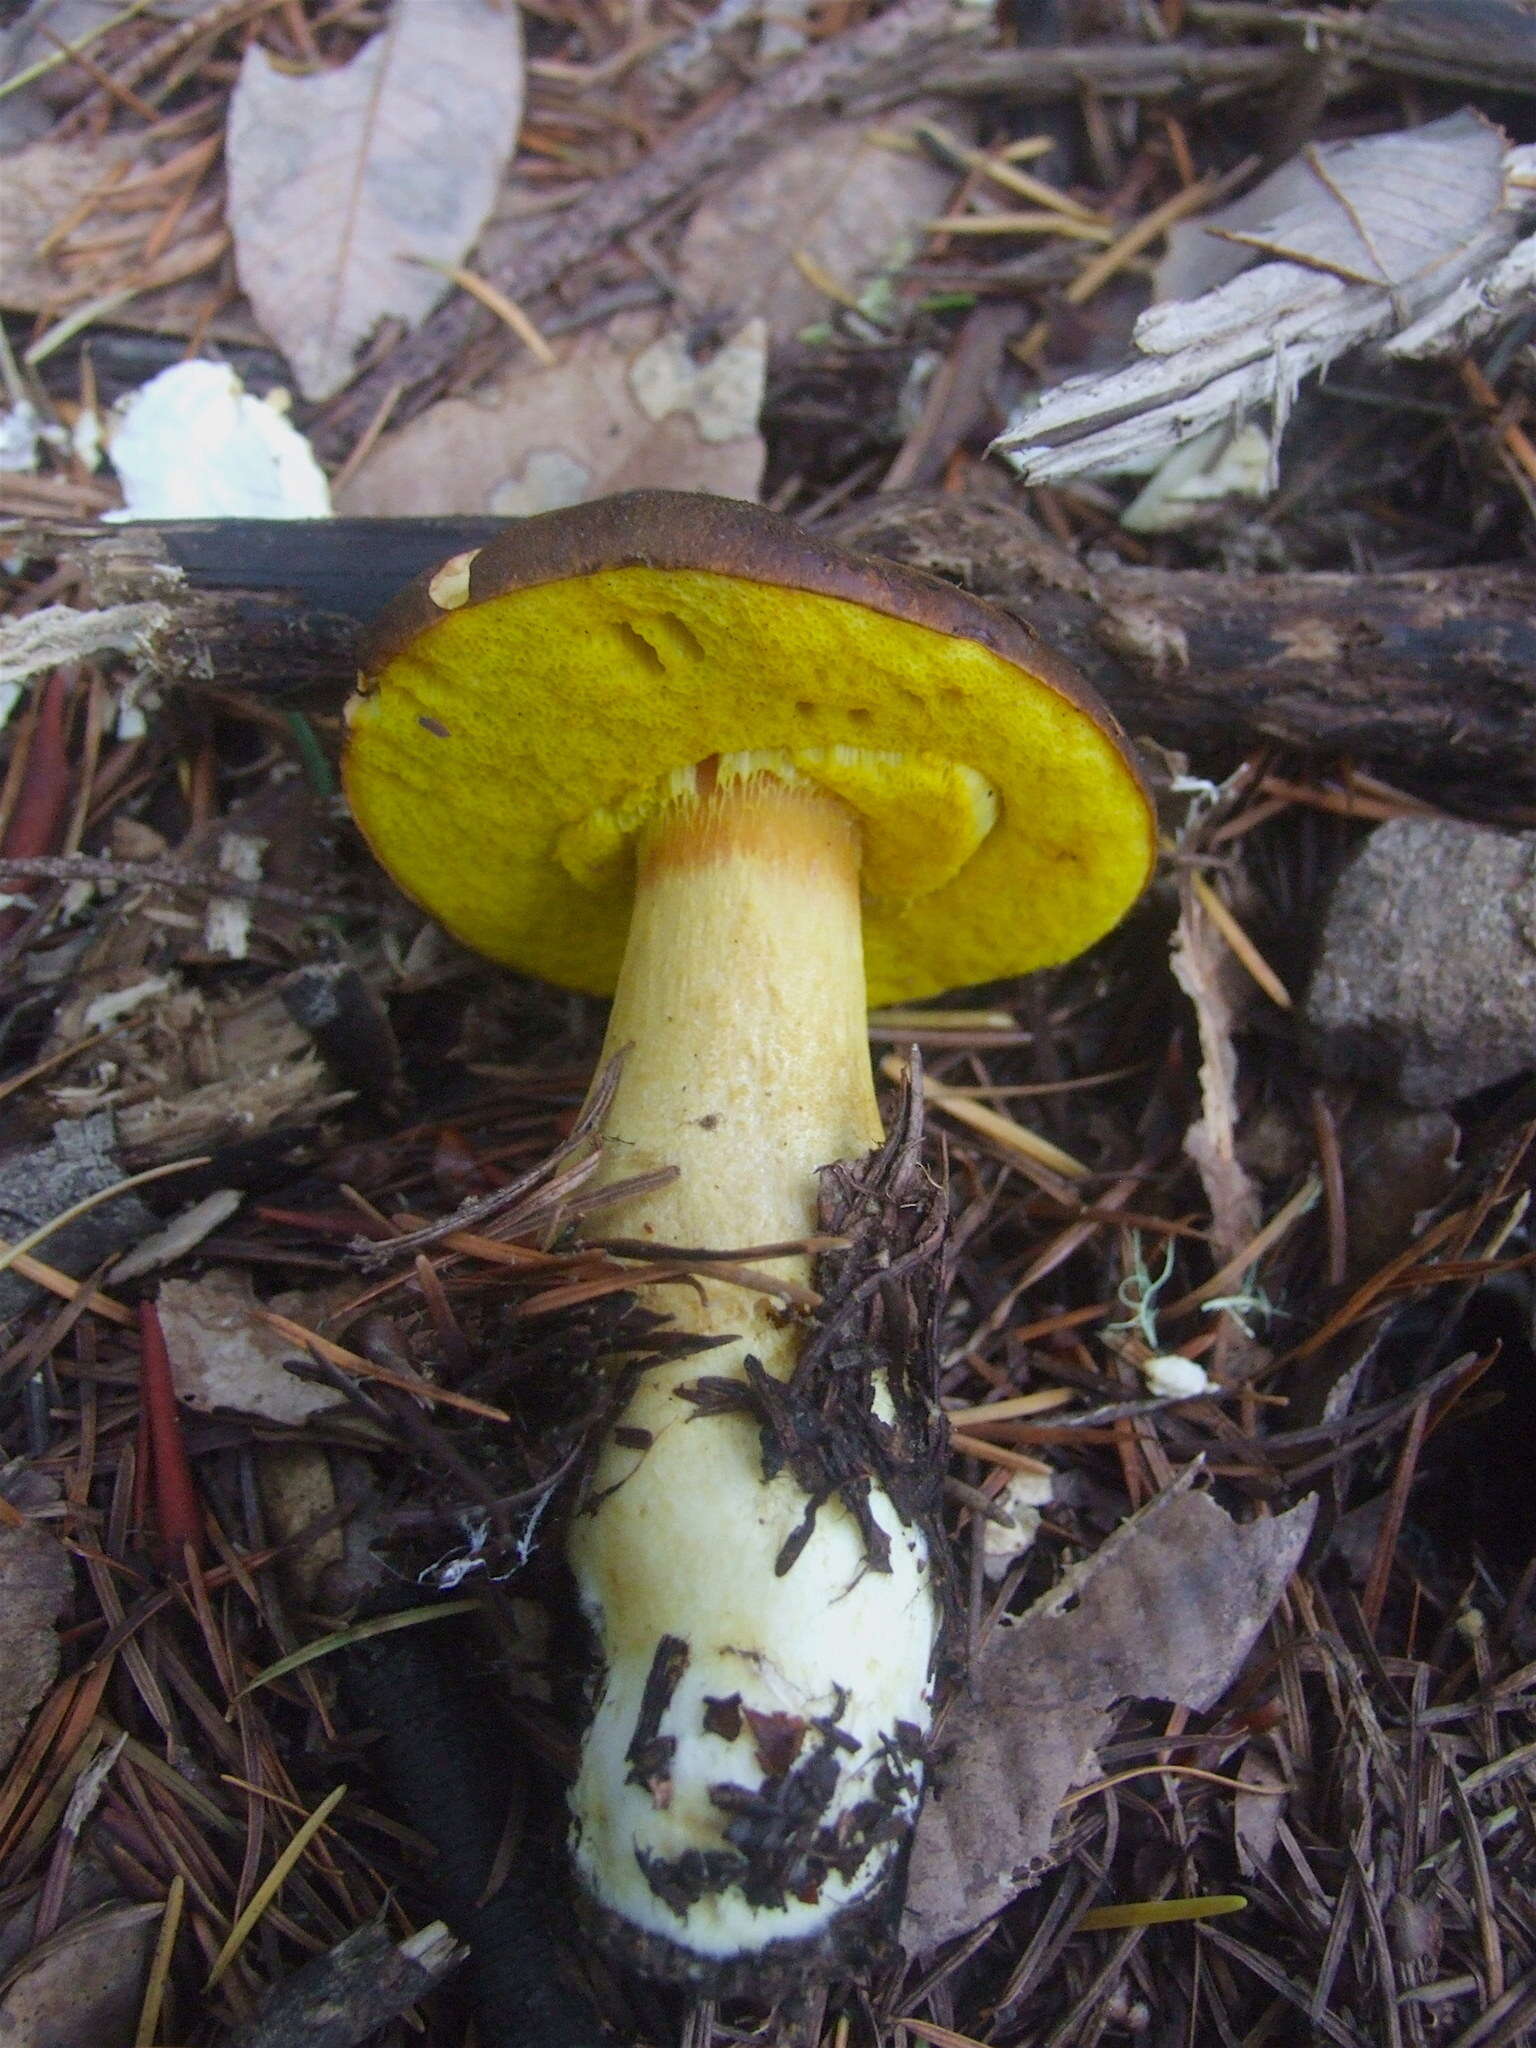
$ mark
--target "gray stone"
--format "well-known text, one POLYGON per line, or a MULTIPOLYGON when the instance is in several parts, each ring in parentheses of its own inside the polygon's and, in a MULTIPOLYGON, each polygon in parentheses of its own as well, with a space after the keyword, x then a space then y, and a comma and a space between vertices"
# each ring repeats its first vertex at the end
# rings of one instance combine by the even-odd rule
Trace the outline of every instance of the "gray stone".
POLYGON ((1367 1078, 1415 1107, 1441 1107, 1536 1066, 1536 833, 1506 834, 1449 820, 1395 820, 1379 827, 1346 870, 1334 894, 1304 1011, 1317 1063, 1326 1074, 1367 1078))
MULTIPOLYGON (((13 1244, 83 1200, 117 1184, 125 1175, 117 1156, 113 1118, 100 1111, 84 1119, 55 1123, 51 1141, 0 1159, 0 1240, 13 1244)), ((157 1219, 135 1192, 127 1192, 101 1204, 58 1228, 37 1247, 37 1257, 75 1277, 83 1277, 102 1261, 158 1228, 157 1219)), ((17 1314, 42 1292, 36 1284, 12 1270, 0 1274, 0 1321, 17 1314)))

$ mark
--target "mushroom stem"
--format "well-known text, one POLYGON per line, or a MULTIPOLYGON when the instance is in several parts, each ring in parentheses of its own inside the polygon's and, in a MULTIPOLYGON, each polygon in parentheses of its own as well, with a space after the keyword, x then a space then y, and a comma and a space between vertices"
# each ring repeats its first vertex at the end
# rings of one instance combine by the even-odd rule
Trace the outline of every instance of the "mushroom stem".
MULTIPOLYGON (((888 1543, 880 1560, 842 1498, 821 1500, 803 1548, 784 1562, 813 1502, 791 1471, 766 1475, 760 1414, 688 1398, 701 1379, 749 1386, 750 1359, 781 1383, 793 1376, 803 1335, 765 1295, 708 1278, 669 1300, 678 1327, 731 1341, 703 1355, 648 1367, 599 1450, 572 1530, 571 1559, 599 1652, 600 1676, 574 1795, 577 1869, 602 1918, 650 1968, 710 1986, 766 1959, 835 1958, 888 1885, 917 1798, 937 1617, 927 1541, 871 1480, 867 1516, 888 1543)), ((670 803, 642 837, 634 913, 608 1043, 629 1050, 608 1123, 612 1176, 674 1162, 678 1181, 621 1212, 628 1233, 721 1250, 801 1238, 815 1229, 818 1168, 865 1152, 881 1141, 867 1046, 855 819, 836 799, 756 773, 734 778, 729 761, 697 770, 698 795, 670 803)), ((879 1423, 891 1420, 890 1388, 876 1375, 869 1404, 879 1423)))
POLYGON ((844 805, 817 790, 760 773, 725 781, 712 762, 695 773, 714 784, 691 800, 671 801, 643 835, 638 851, 636 900, 604 1055, 628 1048, 606 1128, 611 1178, 669 1163, 680 1169, 677 1182, 623 1211, 626 1229, 673 1245, 749 1246, 805 1236, 815 1229, 818 1169, 833 1160, 856 1157, 882 1141, 868 1048, 859 892, 858 823, 844 805))

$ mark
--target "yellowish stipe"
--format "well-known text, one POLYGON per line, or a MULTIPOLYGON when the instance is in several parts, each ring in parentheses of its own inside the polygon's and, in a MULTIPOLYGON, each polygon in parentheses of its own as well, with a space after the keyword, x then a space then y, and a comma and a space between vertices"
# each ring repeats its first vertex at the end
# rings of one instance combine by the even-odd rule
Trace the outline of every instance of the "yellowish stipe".
MULTIPOLYGON (((901 1731, 918 1740, 930 1721, 932 1649, 938 1617, 926 1537, 873 1482, 865 1506, 888 1543, 888 1569, 871 1569, 863 1535, 842 1499, 822 1501, 807 1532, 807 1492, 788 1469, 767 1478, 757 1420, 745 1410, 701 1414, 685 1392, 702 1378, 744 1378, 749 1355, 781 1379, 793 1372, 803 1334, 760 1294, 709 1276, 666 1297, 680 1329, 734 1339, 705 1355, 648 1365, 597 1453, 570 1530, 569 1559, 603 1670, 571 1797, 576 1867, 590 1895, 636 1930, 666 1938, 702 1960, 747 1956, 776 1941, 821 1942, 841 1911, 873 1895, 886 1879, 918 1797, 916 1775, 892 1787, 887 1764, 901 1731), (854 1841, 871 1800, 887 1802, 891 1831, 810 1886, 758 1893, 714 1790, 722 1783, 786 1794, 759 1753, 755 1715, 812 1728, 834 1717, 840 1738, 821 1823, 830 1838, 854 1841), (713 1866, 727 1873, 690 1901, 656 1873, 713 1866), (657 1658, 675 1659, 674 1682, 652 1728, 644 1715, 657 1658), (635 1745, 644 1726, 658 1742, 654 1766, 641 1767, 635 1745), (723 1701, 742 1709, 734 1731, 716 1720, 723 1701), (779 1558, 805 1538, 788 1570, 779 1558)), ((628 1050, 607 1123, 603 1171, 612 1179, 668 1163, 681 1168, 676 1182, 612 1211, 625 1233, 720 1250, 802 1237, 815 1228, 818 1168, 864 1153, 881 1140, 865 1028, 859 877, 860 829, 849 807, 816 789, 708 759, 677 786, 640 835, 634 911, 605 1051, 628 1050)), ((869 1390, 872 1412, 890 1419, 891 1390, 880 1380, 869 1390)), ((805 1261, 774 1261, 780 1275, 805 1261)))
MULTIPOLYGON (((857 826, 844 806, 816 792, 759 775, 665 807, 642 841, 629 942, 610 1020, 604 1059, 627 1047, 623 1073, 607 1120, 605 1172, 610 1181, 671 1163, 681 1170, 676 1183, 611 1214, 625 1234, 721 1249, 796 1238, 814 1231, 818 1168, 865 1152, 881 1141, 865 1026, 857 826)), ((670 1306, 687 1328, 747 1330, 760 1346, 779 1351, 779 1331, 763 1298, 709 1285, 704 1303, 682 1288, 670 1306)))

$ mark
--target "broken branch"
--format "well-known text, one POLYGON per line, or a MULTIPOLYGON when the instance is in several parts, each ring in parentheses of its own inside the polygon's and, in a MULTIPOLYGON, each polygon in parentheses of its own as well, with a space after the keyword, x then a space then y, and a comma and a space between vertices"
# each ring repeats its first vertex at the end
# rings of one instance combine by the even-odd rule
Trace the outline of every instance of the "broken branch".
MULTIPOLYGON (((1345 754, 1444 799, 1458 785, 1527 802, 1536 788, 1536 569, 1523 563, 1394 574, 1236 573, 1121 567, 1091 572, 1044 540, 1021 512, 1002 502, 919 493, 878 498, 837 525, 840 542, 936 572, 1018 612, 1082 668, 1128 729, 1217 764, 1267 741, 1319 755, 1345 754)), ((166 618, 152 643, 156 672, 193 690, 240 689, 283 704, 336 702, 353 677, 355 628, 418 568, 487 539, 502 523, 490 519, 336 521, 290 528, 285 522, 193 522, 134 527, 0 525, 5 551, 79 562, 104 601, 154 594, 166 618)))

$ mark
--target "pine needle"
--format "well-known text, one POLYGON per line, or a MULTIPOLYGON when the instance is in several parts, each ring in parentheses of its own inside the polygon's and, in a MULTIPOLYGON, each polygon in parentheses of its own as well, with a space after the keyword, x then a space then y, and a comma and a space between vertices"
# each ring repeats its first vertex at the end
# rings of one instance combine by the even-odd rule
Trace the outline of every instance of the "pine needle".
POLYGON ((1194 892, 1202 907, 1250 976, 1278 1007, 1289 1012, 1294 1006, 1293 999, 1281 979, 1269 965, 1230 909, 1202 875, 1195 873, 1191 877, 1194 892))
POLYGON ((952 1450, 1007 1469, 1039 1477, 1051 1476, 1054 1468, 1038 1458, 959 1432, 952 1431, 950 1441, 952 1450))
MULTIPOLYGON (((929 1103, 992 1141, 1015 1156, 1066 1179, 1079 1180, 1089 1177, 1089 1168, 1061 1148, 1007 1116, 924 1075, 924 1097, 929 1103)), ((899 1080, 906 1074, 906 1062, 892 1055, 881 1062, 881 1073, 890 1079, 899 1080)))
POLYGON ((0 1252, 0 1274, 7 1270, 68 1223, 127 1192, 142 1186, 210 1163, 209 1156, 199 1156, 155 1167, 133 1175, 83 1198, 0 1252))
POLYGON ((171 1879, 134 2037, 134 2048, 151 2048, 157 2036, 174 1947, 181 1921, 186 1887, 184 1878, 178 1871, 171 1879))
POLYGON ((476 1598, 462 1598, 378 1617, 317 1639, 273 1663, 247 1682, 233 1697, 238 1700, 312 1662, 346 1648, 382 1635, 477 1609, 480 1603, 476 1598))
POLYGON ((1133 1928, 1201 1920, 1244 1910, 1250 1902, 1241 1895, 1208 1895, 1194 1897, 1148 1901, 1090 1909, 1077 1924, 1080 1930, 1092 1931, 1133 1928))
POLYGON ((332 1790, 298 1830, 235 1922, 210 1971, 205 1988, 212 1990, 224 1976, 252 1931, 317 1833, 346 1794, 347 1786, 341 1783, 332 1790))

